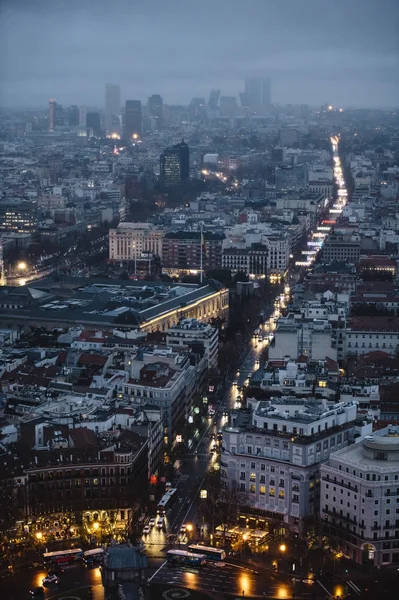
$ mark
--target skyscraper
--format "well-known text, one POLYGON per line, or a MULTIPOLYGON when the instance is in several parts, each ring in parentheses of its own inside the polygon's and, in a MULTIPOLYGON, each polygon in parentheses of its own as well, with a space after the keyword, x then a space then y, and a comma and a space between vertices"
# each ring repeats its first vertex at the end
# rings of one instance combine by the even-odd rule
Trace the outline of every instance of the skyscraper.
POLYGON ((125 108, 124 129, 124 137, 127 139, 131 139, 135 135, 140 135, 142 132, 142 108, 141 101, 137 100, 126 100, 125 108))
POLYGON ((218 89, 213 89, 215 90, 211 90, 209 97, 208 104, 208 108, 212 110, 216 110, 218 107, 219 100, 220 96, 220 90, 218 89))
POLYGON ((121 89, 119 85, 115 84, 105 84, 105 120, 106 128, 109 129, 111 128, 115 118, 119 116, 121 111, 121 89))
POLYGON ((79 126, 79 108, 75 105, 73 105, 68 108, 68 125, 71 127, 75 127, 79 126))
POLYGON ((182 139, 182 143, 166 148, 160 157, 160 173, 163 184, 168 187, 173 187, 179 185, 180 183, 189 179, 189 147, 182 139))
POLYGON ((95 136, 99 136, 101 133, 101 118, 100 113, 96 112, 89 112, 86 116, 86 127, 92 129, 95 136))
POLYGON ((54 99, 49 99, 48 120, 48 127, 49 131, 54 131, 57 126, 64 126, 64 118, 63 109, 62 105, 58 104, 54 99))
POLYGON ((54 119, 55 107, 56 103, 55 99, 50 99, 49 101, 48 116, 48 127, 49 131, 54 131, 54 125, 55 127, 54 119))
POLYGON ((251 108, 256 109, 267 108, 271 102, 271 87, 269 78, 248 77, 245 82, 245 93, 246 104, 251 108))
POLYGON ((162 126, 163 120, 163 98, 158 94, 154 94, 148 98, 148 110, 149 116, 153 118, 155 122, 155 128, 158 129, 162 126))

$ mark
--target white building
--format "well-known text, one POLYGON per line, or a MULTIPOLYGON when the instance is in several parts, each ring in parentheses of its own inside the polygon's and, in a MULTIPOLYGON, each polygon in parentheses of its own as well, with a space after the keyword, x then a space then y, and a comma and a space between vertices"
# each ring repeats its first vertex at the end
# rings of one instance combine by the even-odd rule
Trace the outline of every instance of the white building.
POLYGON ((284 357, 289 357, 294 360, 303 355, 315 360, 325 360, 327 357, 335 361, 337 360, 337 349, 333 334, 332 326, 327 320, 319 319, 315 319, 309 322, 303 321, 299 321, 289 318, 279 318, 276 328, 274 338, 269 347, 269 359, 284 359, 284 357))
POLYGON ((328 459, 331 453, 348 445, 355 433, 356 403, 329 403, 325 401, 298 399, 283 397, 269 401, 247 400, 252 411, 250 415, 242 410, 231 414, 232 424, 224 428, 221 462, 221 478, 223 487, 228 488, 235 482, 241 492, 247 492, 250 497, 250 506, 265 515, 287 523, 297 528, 300 524, 300 520, 318 513, 319 481, 320 463, 328 459))
POLYGON ((290 258, 290 249, 291 243, 289 234, 285 234, 270 236, 265 236, 262 241, 266 246, 268 250, 268 263, 267 265, 269 273, 282 274, 287 270, 290 258))
POLYGON ((345 334, 345 356, 357 356, 380 350, 391 355, 395 355, 399 344, 399 321, 397 317, 376 316, 372 317, 353 317, 352 321, 345 334))
POLYGON ((321 485, 320 496, 321 516, 324 520, 326 533, 337 540, 345 554, 357 562, 370 565, 399 564, 399 427, 390 426, 366 437, 359 443, 343 449, 332 455, 329 461, 321 466, 321 485))
POLYGON ((164 231, 149 223, 131 223, 123 222, 118 225, 117 229, 111 229, 109 232, 109 259, 123 261, 128 260, 132 261, 141 256, 142 253, 151 253, 161 257, 162 253, 162 243, 164 231))
POLYGON ((136 406, 153 405, 161 408, 164 428, 164 434, 169 443, 173 443, 177 434, 182 434, 182 428, 190 413, 195 394, 201 391, 204 381, 204 374, 206 373, 207 361, 205 357, 196 365, 192 365, 188 355, 176 352, 169 348, 145 348, 131 355, 125 354, 126 368, 129 372, 129 380, 120 383, 118 391, 120 397, 136 406))
POLYGON ((209 324, 193 319, 184 319, 175 326, 168 329, 166 339, 167 346, 171 346, 174 350, 184 350, 194 343, 199 343, 203 345, 208 365, 208 368, 216 368, 218 360, 218 329, 209 324))

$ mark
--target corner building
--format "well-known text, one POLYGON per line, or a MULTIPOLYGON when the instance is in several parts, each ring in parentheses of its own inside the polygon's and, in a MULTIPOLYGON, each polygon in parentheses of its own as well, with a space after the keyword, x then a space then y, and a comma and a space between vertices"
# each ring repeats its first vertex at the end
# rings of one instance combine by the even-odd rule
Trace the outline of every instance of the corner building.
POLYGON ((248 494, 248 514, 270 518, 287 524, 298 530, 303 519, 317 515, 319 510, 320 478, 320 464, 329 458, 330 454, 347 446, 355 434, 356 403, 351 402, 329 403, 312 399, 295 399, 291 397, 283 397, 266 401, 247 400, 250 411, 238 411, 232 414, 232 423, 224 429, 221 462, 221 474, 222 488, 231 488, 235 482, 240 492, 248 494))
POLYGON ((390 426, 365 437, 363 441, 335 453, 321 468, 321 491, 320 502, 325 534, 335 540, 345 554, 360 564, 376 566, 394 564, 399 565, 399 427, 390 426))

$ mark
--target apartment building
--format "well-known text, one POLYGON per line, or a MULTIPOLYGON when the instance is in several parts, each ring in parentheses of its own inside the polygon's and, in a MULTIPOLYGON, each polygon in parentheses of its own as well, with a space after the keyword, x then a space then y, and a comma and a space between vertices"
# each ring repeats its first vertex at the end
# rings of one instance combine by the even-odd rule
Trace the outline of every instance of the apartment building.
POLYGON ((110 260, 119 261, 133 261, 138 259, 142 253, 150 253, 158 256, 162 256, 162 240, 165 232, 150 223, 129 223, 123 222, 118 225, 117 229, 111 229, 109 232, 109 256, 110 260))
POLYGON ((380 350, 391 355, 396 355, 399 344, 399 323, 397 317, 378 316, 370 317, 362 317, 356 316, 351 319, 346 330, 344 347, 346 356, 357 356, 380 350))
POLYGON ((253 244, 252 248, 227 248, 223 250, 222 261, 222 268, 230 270, 232 273, 243 272, 253 278, 261 278, 267 276, 268 254, 267 246, 261 244, 257 245, 253 244))
POLYGON ((176 276, 197 272, 201 267, 205 270, 221 268, 222 262, 222 246, 225 235, 209 232, 205 232, 201 235, 199 231, 177 231, 165 234, 162 245, 162 260, 163 272, 172 276, 176 276))
POLYGON ((329 458, 331 453, 348 446, 355 430, 356 406, 354 402, 342 403, 282 397, 268 401, 248 400, 249 410, 232 412, 231 423, 223 429, 223 446, 221 460, 221 481, 224 488, 230 487, 235 483, 240 491, 248 494, 248 503, 257 513, 277 520, 298 528, 302 519, 317 515, 319 508, 320 464, 329 458))
POLYGON ((126 363, 125 367, 129 372, 129 379, 119 384, 118 389, 119 397, 135 406, 153 405, 161 408, 165 440, 168 445, 175 443, 176 435, 182 433, 182 428, 190 413, 196 393, 200 393, 205 384, 205 377, 207 370, 207 360, 205 356, 193 365, 189 355, 173 351, 172 348, 154 348, 146 347, 125 358, 126 363))
POLYGON ((324 263, 343 262, 353 264, 358 264, 360 257, 360 238, 358 234, 352 233, 335 232, 333 231, 325 240, 322 250, 322 260, 324 263))
POLYGON ((399 427, 390 425, 367 436, 359 443, 335 452, 325 464, 321 465, 321 481, 320 498, 321 516, 326 534, 335 539, 344 553, 358 563, 368 565, 399 565, 399 427))
POLYGON ((284 274, 288 267, 290 258, 290 237, 287 233, 283 233, 280 235, 265 236, 264 241, 268 251, 267 266, 268 273, 279 274, 284 274))
POLYGON ((166 344, 177 351, 186 349, 191 346, 200 344, 204 347, 205 355, 207 360, 208 368, 216 368, 218 360, 218 348, 219 344, 218 333, 218 329, 209 324, 193 319, 183 319, 175 326, 168 329, 166 337, 166 344))

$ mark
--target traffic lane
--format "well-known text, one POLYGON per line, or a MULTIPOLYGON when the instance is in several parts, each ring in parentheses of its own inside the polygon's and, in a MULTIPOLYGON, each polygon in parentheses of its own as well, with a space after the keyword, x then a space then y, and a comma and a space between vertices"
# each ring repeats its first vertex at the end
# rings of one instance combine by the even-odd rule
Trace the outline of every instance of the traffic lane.
MULTIPOLYGON (((23 568, 17 570, 15 574, 4 579, 0 580, 0 596, 1 600, 21 600, 25 598, 29 598, 29 591, 35 587, 41 586, 43 578, 47 575, 48 570, 44 569, 35 569, 23 568)), ((56 594, 85 586, 100 586, 102 590, 100 570, 98 568, 92 569, 86 569, 80 566, 67 566, 59 577, 60 581, 58 586, 52 585, 45 588, 45 599, 47 600, 56 594)))
POLYGON ((326 591, 319 587, 300 582, 296 582, 289 576, 267 572, 256 571, 252 569, 232 564, 233 563, 207 563, 200 568, 172 566, 165 563, 160 567, 151 580, 151 584, 162 585, 174 585, 178 587, 193 589, 206 592, 212 594, 250 596, 259 596, 264 595, 284 599, 292 598, 294 593, 296 598, 304 598, 308 597, 325 598, 326 591))

